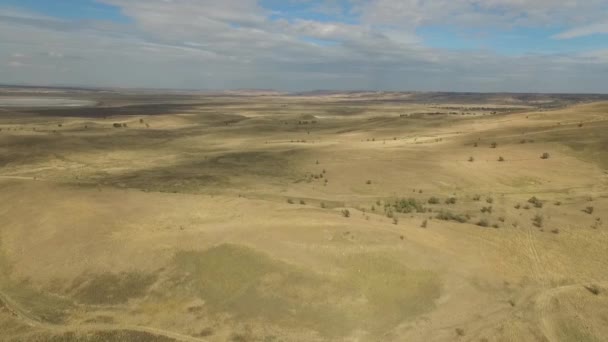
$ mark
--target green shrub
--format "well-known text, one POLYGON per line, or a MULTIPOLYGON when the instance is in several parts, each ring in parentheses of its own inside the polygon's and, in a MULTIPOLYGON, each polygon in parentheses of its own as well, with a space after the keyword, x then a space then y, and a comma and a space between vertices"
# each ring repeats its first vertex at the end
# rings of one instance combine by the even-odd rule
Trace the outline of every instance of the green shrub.
POLYGON ((440 202, 439 198, 435 197, 431 197, 428 201, 429 204, 439 204, 440 202))
POLYGON ((481 219, 481 220, 477 222, 477 226, 484 227, 488 227, 489 225, 488 221, 485 219, 481 219))
POLYGON ((468 222, 469 218, 467 216, 459 215, 453 213, 448 211, 440 211, 436 216, 437 219, 445 221, 453 221, 461 223, 465 223, 468 222))
POLYGON ((533 225, 539 228, 541 228, 543 226, 544 218, 540 215, 534 215, 536 216, 532 219, 533 225))
POLYGON ((456 204, 457 199, 454 197, 449 197, 451 198, 447 198, 445 202, 445 204, 456 204))
POLYGON ((417 200, 413 198, 409 198, 405 199, 398 199, 391 203, 387 202, 385 204, 385 211, 394 211, 398 213, 410 213, 415 212, 419 213, 426 212, 426 210, 422 203, 417 200))

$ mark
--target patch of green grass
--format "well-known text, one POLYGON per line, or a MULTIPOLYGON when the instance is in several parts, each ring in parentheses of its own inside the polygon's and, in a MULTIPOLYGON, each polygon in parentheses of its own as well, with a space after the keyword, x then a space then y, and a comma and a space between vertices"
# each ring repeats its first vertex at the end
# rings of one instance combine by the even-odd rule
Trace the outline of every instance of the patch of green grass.
POLYGON ((603 340, 589 332, 583 325, 578 323, 574 320, 568 319, 561 319, 559 324, 555 325, 558 327, 558 333, 560 337, 560 341, 566 341, 589 342, 599 342, 603 340))
POLYGON ((65 299, 59 297, 44 293, 35 289, 28 283, 24 281, 18 282, 11 278, 12 269, 12 265, 2 248, 2 242, 0 238, 0 290, 10 298, 10 300, 18 304, 20 308, 15 308, 34 320, 58 324, 64 322, 69 313, 69 310, 73 307, 73 303, 65 299))
POLYGON ((91 275, 84 275, 74 280, 72 287, 73 297, 78 301, 85 304, 108 305, 126 303, 129 299, 141 297, 146 294, 147 290, 156 280, 156 276, 154 275, 136 272, 129 272, 127 273, 107 273, 91 275))
POLYGON ((63 323, 69 315, 70 311, 74 306, 73 303, 66 299, 36 290, 26 283, 16 283, 12 281, 3 285, 1 290, 9 296, 13 301, 19 305, 19 309, 23 311, 25 315, 37 321, 59 324, 63 323))
POLYGON ((37 334, 28 336, 27 341, 34 342, 104 342, 108 341, 127 342, 173 342, 177 340, 171 338, 144 332, 125 330, 118 330, 114 331, 98 331, 82 333, 68 332, 53 335, 49 333, 37 334))
POLYGON ((210 313, 228 313, 239 320, 263 319, 269 323, 287 327, 308 328, 330 337, 344 336, 356 329, 366 329, 377 333, 393 327, 402 321, 420 314, 433 307, 433 303, 440 293, 439 279, 432 272, 411 270, 389 257, 366 254, 353 255, 337 261, 339 271, 334 275, 324 275, 280 261, 244 246, 225 244, 202 251, 182 251, 175 256, 170 285, 175 291, 188 291, 204 299, 210 313))

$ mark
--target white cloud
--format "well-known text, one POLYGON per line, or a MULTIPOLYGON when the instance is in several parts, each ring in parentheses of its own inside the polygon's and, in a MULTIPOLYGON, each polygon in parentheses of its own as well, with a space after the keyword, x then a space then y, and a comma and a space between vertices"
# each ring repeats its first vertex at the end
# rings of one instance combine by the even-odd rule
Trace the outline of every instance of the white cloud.
POLYGON ((355 0, 362 22, 350 23, 295 19, 271 19, 271 13, 254 0, 213 1, 209 0, 102 0, 119 8, 135 22, 129 25, 104 22, 72 22, 21 12, 0 10, 0 72, 4 83, 70 84, 78 85, 195 88, 217 89, 228 88, 271 88, 291 90, 318 89, 380 89, 490 91, 608 91, 608 85, 600 75, 605 75, 608 63, 604 52, 562 55, 540 55, 504 56, 488 51, 453 51, 426 47, 414 29, 420 25, 439 23, 458 25, 508 25, 512 20, 530 25, 542 25, 554 21, 553 16, 566 18, 566 8, 573 13, 566 20, 574 24, 584 17, 591 20, 595 14, 583 15, 588 9, 597 9, 604 1, 589 0, 579 8, 571 1, 558 6, 557 1, 491 0, 483 2, 468 0, 437 1, 355 0), (23 63, 17 55, 28 56, 27 65, 23 63), (558 7, 550 11, 544 7, 552 4, 558 7), (466 13, 473 5, 475 11, 466 13), (327 40, 330 44, 316 44, 327 40))
POLYGON ((575 38, 597 34, 608 34, 608 22, 597 23, 578 27, 568 30, 553 36, 554 39, 570 39, 575 38))

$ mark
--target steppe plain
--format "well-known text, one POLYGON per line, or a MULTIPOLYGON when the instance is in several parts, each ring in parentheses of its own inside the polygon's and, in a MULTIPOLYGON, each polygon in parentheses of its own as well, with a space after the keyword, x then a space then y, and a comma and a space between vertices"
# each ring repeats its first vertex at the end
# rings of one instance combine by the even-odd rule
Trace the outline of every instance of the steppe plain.
POLYGON ((318 92, 294 94, 251 91, 211 93, 120 90, 48 89, 5 87, 0 90, 0 341, 606 341, 608 331, 608 96, 592 95, 351 92, 318 92))

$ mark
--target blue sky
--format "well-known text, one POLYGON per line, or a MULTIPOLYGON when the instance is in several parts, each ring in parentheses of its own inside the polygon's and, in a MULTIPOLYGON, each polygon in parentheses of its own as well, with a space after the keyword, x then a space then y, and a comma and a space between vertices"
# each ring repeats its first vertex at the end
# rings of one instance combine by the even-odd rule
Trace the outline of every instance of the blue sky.
POLYGON ((468 0, 202 0, 5 0, 0 5, 0 72, 3 82, 34 84, 62 84, 129 87, 221 89, 226 88, 272 88, 284 90, 332 89, 509 91, 608 92, 608 86, 604 80, 608 70, 608 0, 563 1, 553 0, 491 0, 475 2, 468 0))

